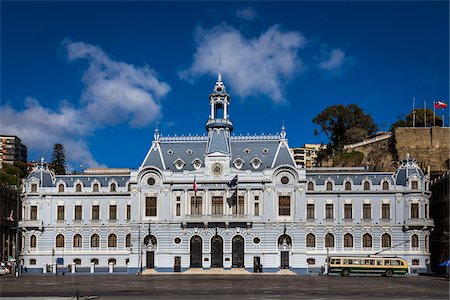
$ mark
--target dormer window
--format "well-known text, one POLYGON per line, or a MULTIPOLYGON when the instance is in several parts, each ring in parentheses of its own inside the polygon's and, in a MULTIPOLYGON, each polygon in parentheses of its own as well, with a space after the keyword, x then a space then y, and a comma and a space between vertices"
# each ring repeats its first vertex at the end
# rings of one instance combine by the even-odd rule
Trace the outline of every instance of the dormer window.
POLYGON ((236 160, 235 158, 234 165, 235 168, 240 170, 240 168, 241 170, 244 164, 244 161, 242 159, 238 158, 236 160))
POLYGON ((363 187, 364 190, 370 190, 370 182, 366 181, 365 180, 363 187))
POLYGON ((175 167, 179 170, 180 170, 184 167, 185 163, 182 159, 179 159, 175 160, 173 164, 174 164, 175 167))
POLYGON ((418 189, 418 182, 417 180, 413 180, 412 182, 411 180, 411 189, 415 190, 418 189))
POLYGON ((345 181, 345 190, 351 190, 351 182, 347 181, 346 183, 345 181))
POLYGON ((330 191, 333 190, 333 183, 330 181, 329 180, 326 184, 326 190, 330 191))
POLYGON ((196 170, 197 170, 201 168, 203 164, 201 160, 197 158, 193 160, 191 164, 194 168, 196 170))
POLYGON ((110 186, 110 192, 115 192, 116 190, 116 184, 114 183, 113 182, 110 186))
POLYGON ((251 164, 254 169, 258 169, 262 164, 262 161, 258 158, 254 158, 251 162, 251 164))
POLYGON ((38 184, 35 183, 31 184, 31 191, 32 193, 36 193, 37 191, 37 185, 38 184))
POLYGON ((314 183, 310 181, 309 183, 308 181, 307 190, 313 191, 311 190, 314 190, 314 183))
POLYGON ((389 183, 386 181, 384 181, 382 185, 383 190, 389 190, 389 183))
POLYGON ((58 185, 58 192, 64 192, 64 183, 63 185, 62 183, 58 185))
POLYGON ((76 192, 81 192, 81 187, 82 189, 81 184, 77 183, 79 184, 76 184, 76 190, 75 188, 76 192))
POLYGON ((99 184, 95 183, 93 186, 93 192, 98 192, 99 190, 99 184))

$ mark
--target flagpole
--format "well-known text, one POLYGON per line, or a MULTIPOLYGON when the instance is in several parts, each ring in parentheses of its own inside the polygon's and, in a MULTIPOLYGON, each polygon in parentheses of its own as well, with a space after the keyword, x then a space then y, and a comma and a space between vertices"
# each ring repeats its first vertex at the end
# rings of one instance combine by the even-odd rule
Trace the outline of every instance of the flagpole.
POLYGON ((435 108, 436 104, 434 102, 433 109, 433 126, 436 126, 435 121, 435 110, 436 106, 435 108))
POLYGON ((424 127, 428 127, 426 125, 427 122, 426 121, 426 100, 424 100, 424 127))
POLYGON ((416 115, 415 108, 415 97, 413 97, 413 127, 415 127, 415 113, 416 115))
POLYGON ((19 258, 19 243, 20 245, 19 238, 19 216, 20 190, 20 186, 19 171, 17 171, 17 185, 16 206, 16 231, 15 252, 15 260, 16 258, 15 264, 16 262, 15 271, 15 275, 17 279, 19 276, 20 263, 19 258))

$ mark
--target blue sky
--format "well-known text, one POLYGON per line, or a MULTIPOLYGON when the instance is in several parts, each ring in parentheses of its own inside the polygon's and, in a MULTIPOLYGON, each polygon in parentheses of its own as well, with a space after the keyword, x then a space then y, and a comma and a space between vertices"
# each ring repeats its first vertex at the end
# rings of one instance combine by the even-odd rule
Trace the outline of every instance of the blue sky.
POLYGON ((162 135, 203 134, 209 111, 208 96, 215 84, 220 49, 224 82, 231 97, 230 117, 234 125, 234 134, 277 133, 284 119, 290 146, 297 147, 307 143, 327 142, 327 136, 314 134, 313 118, 329 105, 356 103, 372 116, 381 130, 386 130, 399 116, 408 114, 412 108, 412 98, 416 96, 416 106, 423 107, 425 99, 429 108, 434 100, 449 101, 449 6, 447 1, 409 2, 235 2, 9 2, 1 1, 1 133, 18 135, 29 148, 29 160, 38 160, 42 152, 49 161, 53 143, 64 143, 69 164, 77 169, 81 159, 85 166, 138 167, 150 147, 156 122, 162 135))

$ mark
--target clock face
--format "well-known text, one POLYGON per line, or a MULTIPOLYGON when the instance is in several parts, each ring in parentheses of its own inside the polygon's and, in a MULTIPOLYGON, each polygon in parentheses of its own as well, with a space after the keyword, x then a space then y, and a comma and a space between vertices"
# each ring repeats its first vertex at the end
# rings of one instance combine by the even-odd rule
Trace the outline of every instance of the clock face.
POLYGON ((211 166, 211 170, 212 174, 216 176, 220 176, 222 174, 223 170, 223 165, 220 163, 215 163, 211 166))

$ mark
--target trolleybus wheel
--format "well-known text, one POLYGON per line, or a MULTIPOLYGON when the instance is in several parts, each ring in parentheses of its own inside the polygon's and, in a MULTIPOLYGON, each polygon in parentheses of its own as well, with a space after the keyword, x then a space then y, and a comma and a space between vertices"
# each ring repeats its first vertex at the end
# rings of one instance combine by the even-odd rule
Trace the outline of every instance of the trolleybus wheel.
POLYGON ((385 275, 385 276, 390 277, 392 277, 393 273, 393 271, 391 270, 386 270, 385 275))
POLYGON ((349 269, 346 269, 342 270, 342 276, 346 276, 345 277, 349 276, 350 272, 349 269))

